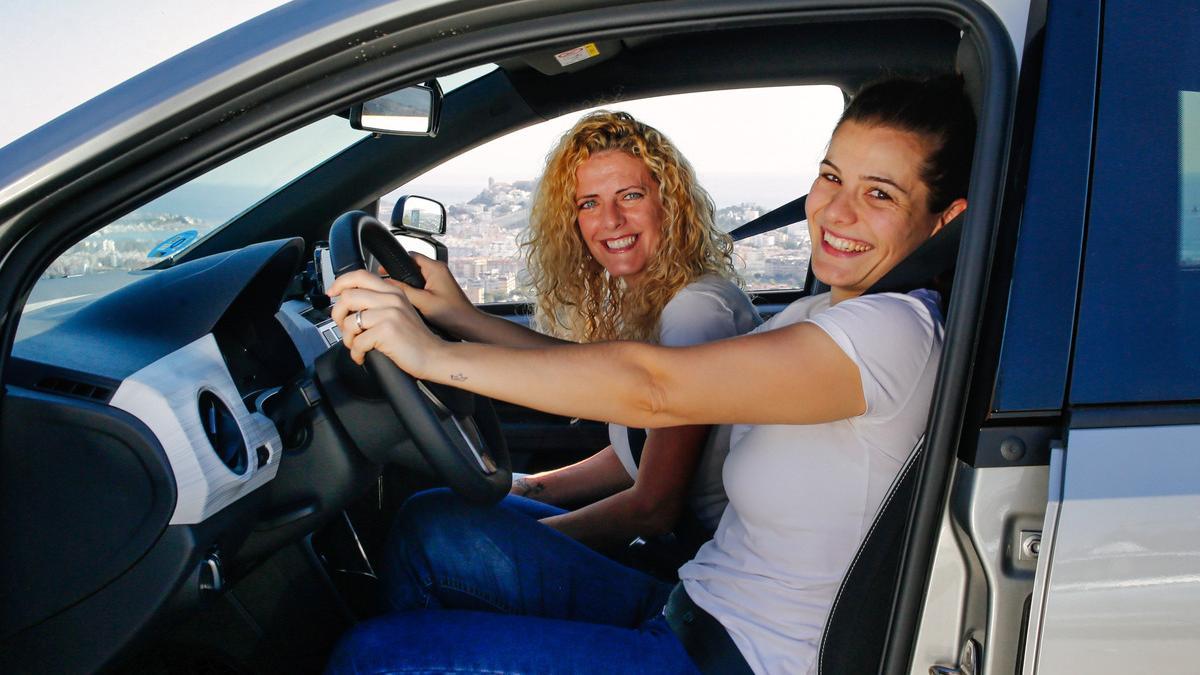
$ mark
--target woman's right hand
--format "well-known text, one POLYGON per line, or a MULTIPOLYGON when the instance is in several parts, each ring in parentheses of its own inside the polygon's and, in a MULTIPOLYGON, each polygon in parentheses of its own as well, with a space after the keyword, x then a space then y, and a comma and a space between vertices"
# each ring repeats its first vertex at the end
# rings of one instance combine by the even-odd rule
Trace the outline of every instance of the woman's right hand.
POLYGON ((343 340, 354 362, 362 365, 367 352, 374 350, 380 351, 406 372, 415 377, 422 377, 427 357, 445 343, 432 333, 403 293, 374 275, 363 270, 341 275, 329 289, 330 295, 338 298, 331 311, 331 317, 341 329, 343 340))
POLYGON ((327 292, 331 297, 349 288, 367 289, 385 295, 402 296, 430 323, 457 338, 471 342, 495 344, 517 347, 539 347, 562 343, 562 341, 500 317, 486 313, 472 304, 451 274, 446 264, 413 252, 411 256, 425 280, 425 288, 419 289, 395 280, 385 279, 364 270, 347 273, 337 278, 327 292))

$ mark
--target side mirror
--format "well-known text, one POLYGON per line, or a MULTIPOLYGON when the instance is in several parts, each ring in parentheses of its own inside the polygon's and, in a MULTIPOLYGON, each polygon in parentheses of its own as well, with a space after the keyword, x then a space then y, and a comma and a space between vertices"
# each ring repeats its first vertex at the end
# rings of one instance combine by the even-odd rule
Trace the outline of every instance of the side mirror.
POLYGON ((351 128, 384 134, 414 136, 435 136, 438 128, 442 99, 442 90, 434 80, 421 85, 413 85, 378 98, 373 99, 351 106, 349 117, 351 128))
POLYGON ((398 201, 393 210, 391 220, 392 226, 407 231, 439 235, 445 233, 447 216, 445 207, 440 202, 420 196, 403 196, 398 201))

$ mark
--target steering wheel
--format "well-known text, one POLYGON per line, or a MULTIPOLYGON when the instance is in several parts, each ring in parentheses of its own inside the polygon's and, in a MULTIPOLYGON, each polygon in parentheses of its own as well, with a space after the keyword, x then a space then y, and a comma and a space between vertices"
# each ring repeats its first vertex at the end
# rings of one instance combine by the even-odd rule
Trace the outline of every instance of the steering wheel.
MULTIPOLYGON (((369 351, 365 358, 365 368, 373 377, 425 460, 454 491, 467 500, 480 503, 495 503, 511 489, 511 461, 498 419, 490 400, 459 389, 415 380, 381 352, 369 351)), ((330 229, 329 253, 335 276, 366 268, 364 253, 370 253, 393 278, 417 288, 424 288, 424 280, 419 268, 388 228, 375 218, 363 211, 352 211, 337 218, 330 229)))

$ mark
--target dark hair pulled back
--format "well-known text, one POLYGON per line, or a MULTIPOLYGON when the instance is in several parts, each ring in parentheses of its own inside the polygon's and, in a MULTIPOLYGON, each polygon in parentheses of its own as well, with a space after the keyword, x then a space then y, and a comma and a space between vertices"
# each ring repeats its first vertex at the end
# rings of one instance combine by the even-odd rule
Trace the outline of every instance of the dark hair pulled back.
POLYGON ((868 85, 855 95, 839 121, 838 126, 848 121, 866 125, 887 127, 919 134, 930 142, 932 148, 919 173, 930 191, 928 207, 933 214, 943 211, 956 199, 966 197, 973 154, 976 126, 974 110, 966 93, 962 75, 944 75, 925 79, 888 79, 868 85))

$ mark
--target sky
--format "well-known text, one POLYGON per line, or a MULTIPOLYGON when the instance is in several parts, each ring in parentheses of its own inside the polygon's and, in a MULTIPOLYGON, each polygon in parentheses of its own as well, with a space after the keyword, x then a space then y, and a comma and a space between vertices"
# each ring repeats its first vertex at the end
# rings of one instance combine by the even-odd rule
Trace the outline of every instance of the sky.
MULTIPOLYGON (((844 101, 836 88, 810 86, 697 93, 615 104, 605 108, 626 111, 663 132, 692 164, 704 186, 709 190, 718 206, 749 202, 772 208, 808 192, 844 101)), ((534 179, 540 174, 546 155, 558 138, 572 126, 581 113, 573 113, 501 138, 447 162, 409 186, 414 191, 452 203, 461 200, 463 194, 448 194, 458 186, 471 191, 469 198, 485 186, 487 176, 506 182, 534 179)))
POLYGON ((166 0, 158 3, 141 0, 55 0, 51 2, 21 2, 11 0, 0 3, 0 93, 0 147, 10 142, 50 120, 157 63, 242 22, 285 3, 285 0, 166 0))
MULTIPOLYGON (((252 17, 285 3, 281 0, 171 0, 154 4, 139 0, 59 0, 53 3, 0 2, 0 110, 0 147, 152 65, 252 17)), ((749 201, 772 207, 806 192, 828 140, 829 130, 842 104, 840 94, 831 88, 807 88, 695 94, 667 99, 626 102, 616 106, 657 127, 680 147, 720 206, 749 201)), ((492 177, 504 181, 536 178, 551 145, 579 115, 573 114, 517 133, 446 163, 421 183, 431 196, 452 203, 468 190, 472 196, 492 177)))

